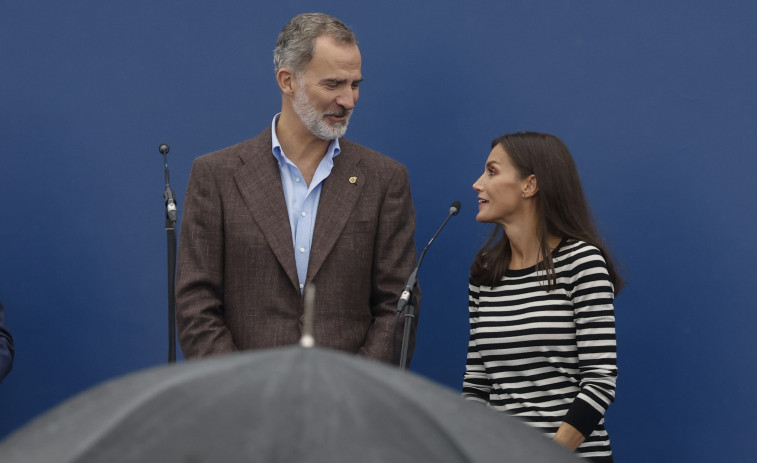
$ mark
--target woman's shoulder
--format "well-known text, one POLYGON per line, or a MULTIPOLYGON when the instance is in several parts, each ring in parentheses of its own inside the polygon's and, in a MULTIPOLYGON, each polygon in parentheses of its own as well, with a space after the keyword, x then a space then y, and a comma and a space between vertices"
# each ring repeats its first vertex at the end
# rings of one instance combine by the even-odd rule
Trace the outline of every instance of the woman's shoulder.
POLYGON ((579 262, 589 262, 594 261, 604 266, 607 264, 599 248, 591 244, 581 240, 572 238, 564 238, 559 245, 553 256, 556 267, 558 264, 575 264, 579 262))

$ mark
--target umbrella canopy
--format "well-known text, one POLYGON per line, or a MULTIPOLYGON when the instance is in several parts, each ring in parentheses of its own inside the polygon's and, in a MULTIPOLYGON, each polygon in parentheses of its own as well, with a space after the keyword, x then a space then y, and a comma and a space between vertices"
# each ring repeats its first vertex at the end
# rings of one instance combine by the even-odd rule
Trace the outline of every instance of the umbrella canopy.
POLYGON ((239 353, 150 369, 107 382, 67 401, 38 418, 0 442, 0 459, 3 463, 132 462, 354 462, 578 462, 577 457, 515 419, 463 399, 457 393, 411 373, 351 355, 318 348, 288 347, 263 351, 239 353))

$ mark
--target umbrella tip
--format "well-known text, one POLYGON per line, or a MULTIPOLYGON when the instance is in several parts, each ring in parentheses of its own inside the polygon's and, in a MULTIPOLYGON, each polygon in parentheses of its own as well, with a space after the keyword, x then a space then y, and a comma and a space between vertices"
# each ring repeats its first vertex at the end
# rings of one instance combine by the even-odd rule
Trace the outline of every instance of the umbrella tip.
POLYGON ((304 326, 302 335, 299 343, 301 347, 310 348, 316 344, 313 336, 313 322, 315 299, 315 286, 311 283, 304 288, 304 326))

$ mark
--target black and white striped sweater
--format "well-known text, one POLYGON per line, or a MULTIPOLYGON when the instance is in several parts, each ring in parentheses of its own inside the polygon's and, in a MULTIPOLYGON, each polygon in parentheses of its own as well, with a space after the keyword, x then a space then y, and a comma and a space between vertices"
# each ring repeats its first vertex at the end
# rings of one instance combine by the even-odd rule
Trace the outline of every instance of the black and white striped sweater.
POLYGON ((597 248, 582 241, 564 240, 552 254, 558 283, 556 289, 548 292, 543 270, 538 272, 534 268, 507 271, 498 287, 469 285, 470 339, 462 392, 467 398, 484 402, 494 409, 508 412, 552 437, 563 421, 573 424, 587 439, 576 451, 578 455, 589 458, 611 457, 610 441, 604 426, 604 413, 613 400, 617 374, 615 329, 613 304, 614 292, 605 261, 597 248))

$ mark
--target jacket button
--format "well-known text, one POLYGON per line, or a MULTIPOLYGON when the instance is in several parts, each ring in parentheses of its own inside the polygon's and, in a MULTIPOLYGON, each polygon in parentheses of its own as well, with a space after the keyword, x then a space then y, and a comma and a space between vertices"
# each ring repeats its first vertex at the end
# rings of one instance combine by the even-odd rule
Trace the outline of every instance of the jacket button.
POLYGON ((306 321, 306 314, 305 316, 304 314, 300 316, 299 321, 300 324, 304 325, 306 321))

